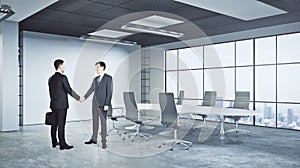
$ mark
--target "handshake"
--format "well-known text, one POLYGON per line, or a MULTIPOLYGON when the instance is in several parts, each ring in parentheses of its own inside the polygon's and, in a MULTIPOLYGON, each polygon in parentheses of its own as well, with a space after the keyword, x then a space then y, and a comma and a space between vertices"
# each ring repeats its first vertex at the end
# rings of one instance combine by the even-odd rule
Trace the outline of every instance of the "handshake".
POLYGON ((82 103, 86 100, 85 97, 80 97, 79 102, 82 103))

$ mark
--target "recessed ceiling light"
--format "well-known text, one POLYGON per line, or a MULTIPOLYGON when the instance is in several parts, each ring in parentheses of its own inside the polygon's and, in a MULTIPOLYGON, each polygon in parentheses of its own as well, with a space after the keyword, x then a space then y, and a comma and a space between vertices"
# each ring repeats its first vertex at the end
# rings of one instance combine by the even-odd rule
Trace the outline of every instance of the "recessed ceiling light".
POLYGON ((88 34, 89 35, 94 36, 98 36, 112 38, 119 38, 125 36, 131 35, 132 33, 125 32, 113 30, 105 29, 101 29, 103 30, 93 32, 88 34))
POLYGON ((121 29, 133 31, 147 33, 160 35, 172 37, 179 38, 183 36, 185 35, 182 33, 171 31, 166 30, 162 29, 155 28, 146 26, 131 24, 126 24, 121 27, 121 29))
POLYGON ((178 20, 165 17, 156 15, 154 15, 144 18, 129 22, 129 23, 137 25, 148 26, 146 27, 160 28, 164 27, 181 23, 183 23, 183 21, 178 20))
POLYGON ((250 20, 277 15, 287 13, 287 12, 269 5, 256 0, 222 0, 224 1, 216 0, 197 0, 173 0, 179 2, 193 6, 226 15, 247 21, 250 20))
POLYGON ((138 45, 137 42, 122 40, 113 39, 105 37, 93 36, 89 36, 83 35, 78 39, 81 40, 93 42, 98 42, 103 43, 114 44, 129 45, 131 46, 138 45))

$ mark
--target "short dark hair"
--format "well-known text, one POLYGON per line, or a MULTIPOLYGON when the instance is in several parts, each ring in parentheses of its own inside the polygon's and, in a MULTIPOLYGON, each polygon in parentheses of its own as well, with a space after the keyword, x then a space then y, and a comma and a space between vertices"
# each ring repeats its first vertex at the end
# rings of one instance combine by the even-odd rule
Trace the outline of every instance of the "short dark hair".
POLYGON ((65 62, 63 61, 64 60, 58 59, 54 61, 54 66, 56 71, 57 70, 59 66, 63 64, 65 62))
POLYGON ((99 64, 101 68, 102 66, 104 71, 106 68, 106 64, 104 62, 100 61, 98 62, 96 62, 95 65, 98 65, 99 64))

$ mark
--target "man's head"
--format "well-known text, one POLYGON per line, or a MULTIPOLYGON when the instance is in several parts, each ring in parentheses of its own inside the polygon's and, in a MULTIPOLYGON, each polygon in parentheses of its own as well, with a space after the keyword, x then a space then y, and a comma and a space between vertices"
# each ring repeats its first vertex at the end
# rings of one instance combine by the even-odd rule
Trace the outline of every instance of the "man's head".
POLYGON ((60 59, 58 59, 54 61, 54 66, 56 71, 61 71, 63 74, 65 69, 64 65, 64 61, 60 59))
POLYGON ((104 62, 100 61, 95 64, 96 68, 96 72, 97 74, 101 74, 105 71, 106 67, 106 64, 104 62))

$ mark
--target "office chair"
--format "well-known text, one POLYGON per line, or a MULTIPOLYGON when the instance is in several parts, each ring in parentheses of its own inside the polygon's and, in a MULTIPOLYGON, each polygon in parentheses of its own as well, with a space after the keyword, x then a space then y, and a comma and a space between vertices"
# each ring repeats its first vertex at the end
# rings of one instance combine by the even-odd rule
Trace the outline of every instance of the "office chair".
MULTIPOLYGON (((235 94, 235 98, 233 107, 229 107, 231 108, 244 109, 249 109, 250 97, 250 92, 248 91, 237 91, 235 94)), ((234 129, 229 130, 225 132, 225 134, 229 132, 235 132, 235 135, 238 136, 240 132, 246 132, 249 137, 250 135, 250 131, 242 129, 239 129, 238 124, 238 122, 241 118, 248 117, 250 116, 223 116, 226 118, 230 118, 234 120, 235 124, 236 125, 234 129)))
MULTIPOLYGON (((215 106, 216 102, 216 91, 205 91, 202 104, 201 106, 215 106)), ((201 128, 205 128, 210 127, 215 129, 217 127, 206 125, 206 121, 207 115, 203 114, 194 114, 192 115, 197 115, 201 116, 203 120, 203 124, 202 125, 193 127, 193 129, 201 128)))
MULTIPOLYGON (((184 97, 184 91, 182 90, 180 90, 177 100, 176 105, 182 105, 184 97)), ((179 118, 183 119, 187 119, 185 126, 186 125, 187 126, 189 122, 192 117, 190 114, 181 114, 180 113, 179 118)))
POLYGON ((184 96, 184 92, 182 89, 179 93, 178 98, 176 104, 177 105, 182 105, 183 100, 184 96))
POLYGON ((126 119, 131 121, 135 123, 136 132, 134 133, 129 134, 129 137, 131 137, 131 141, 134 141, 135 137, 138 136, 145 138, 147 140, 152 137, 150 134, 142 133, 140 132, 140 128, 143 124, 143 122, 139 119, 138 115, 139 116, 136 102, 134 93, 132 92, 124 92, 123 94, 123 98, 125 106, 126 113, 125 117, 126 119))
POLYGON ((110 107, 107 113, 107 118, 111 120, 112 120, 112 122, 113 124, 111 129, 107 131, 107 137, 111 132, 116 131, 116 133, 119 135, 123 135, 121 134, 125 132, 121 132, 121 130, 116 128, 115 126, 115 122, 118 121, 119 118, 123 118, 126 116, 123 116, 123 108, 121 107, 110 107), (113 117, 113 111, 116 110, 122 110, 122 113, 116 116, 115 114, 113 117))
POLYGON ((178 125, 178 116, 177 111, 174 100, 174 96, 173 93, 159 93, 159 101, 162 114, 161 115, 161 123, 163 126, 170 127, 174 129, 174 139, 172 140, 173 144, 171 145, 170 150, 173 150, 176 144, 180 144, 184 146, 187 150, 192 146, 192 142, 182 140, 178 139, 177 133, 179 128, 178 125))

